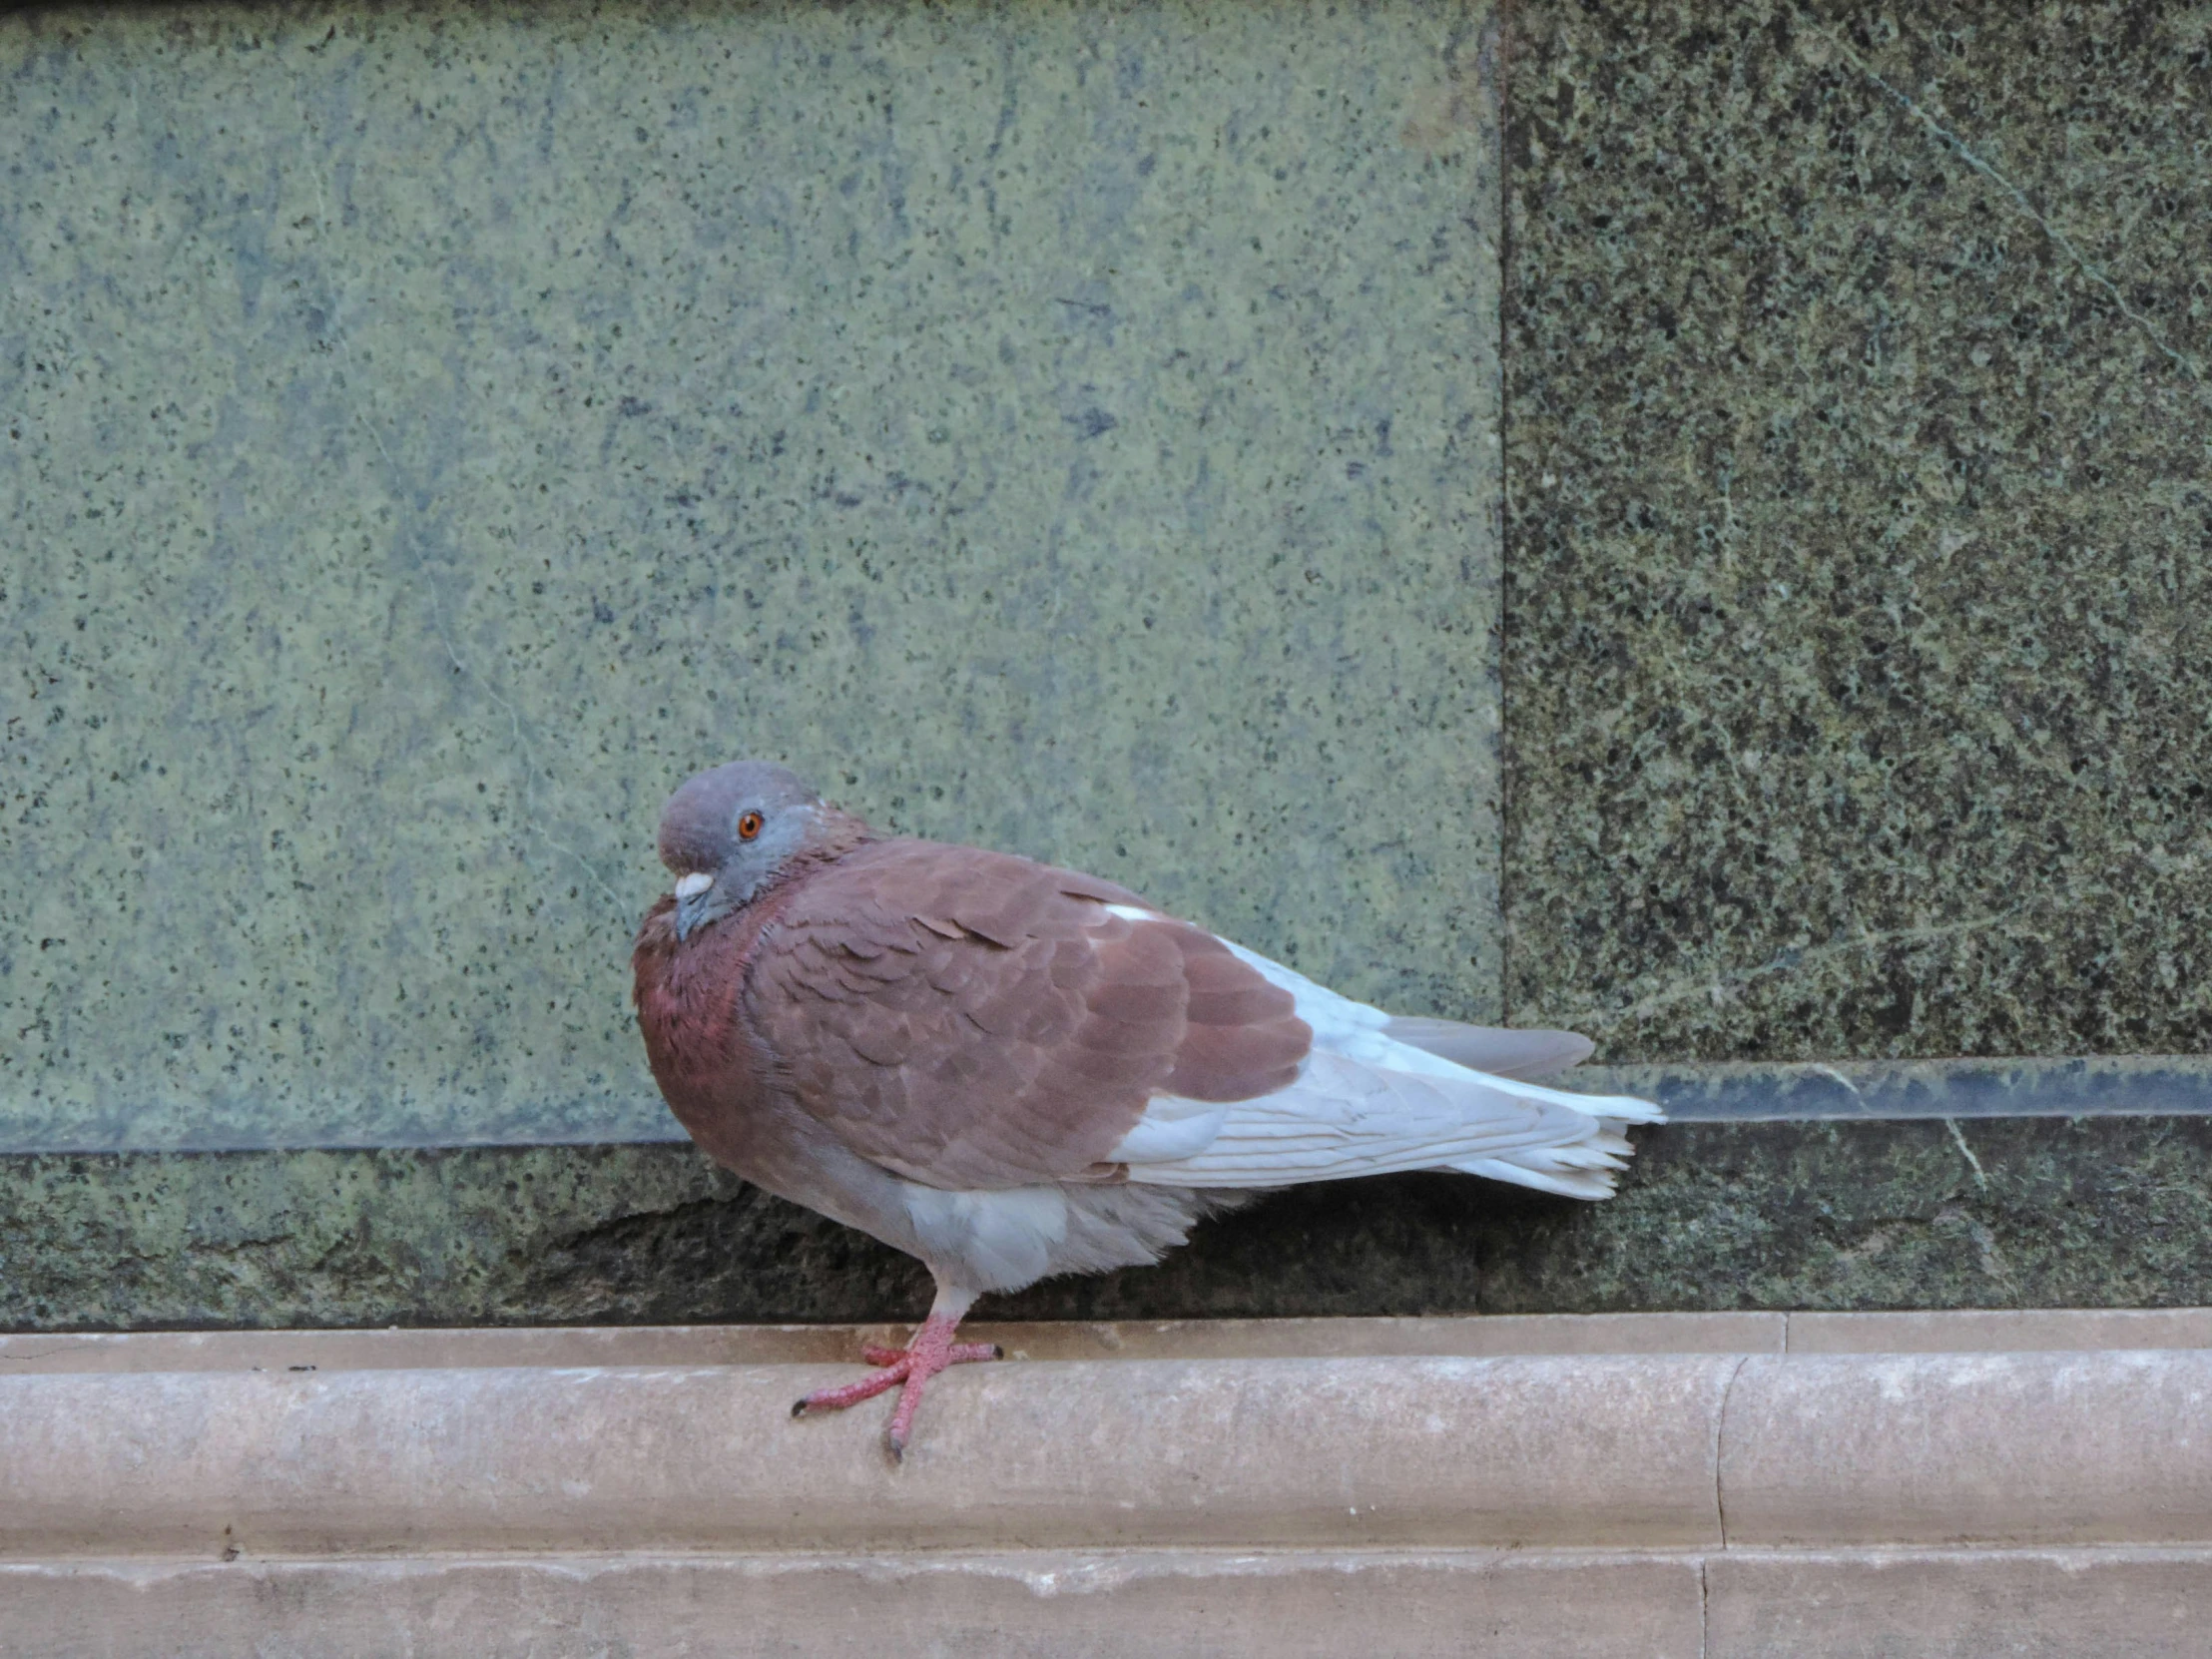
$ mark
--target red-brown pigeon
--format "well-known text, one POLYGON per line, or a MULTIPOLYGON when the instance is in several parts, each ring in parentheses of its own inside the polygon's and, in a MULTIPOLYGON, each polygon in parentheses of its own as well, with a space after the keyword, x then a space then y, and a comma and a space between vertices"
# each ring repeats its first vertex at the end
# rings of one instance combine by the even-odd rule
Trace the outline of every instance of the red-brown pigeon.
POLYGON ((926 1381, 953 1364, 996 1357, 991 1347, 953 1342, 956 1327, 980 1293, 1014 1291, 1049 1275, 1146 1264, 1183 1242, 1197 1219, 1262 1190, 1411 1169, 1457 1171, 1578 1198, 1607 1197, 1629 1148, 1622 1126, 1661 1118, 1644 1100, 1574 1095, 1520 1080, 1576 1064, 1592 1045, 1572 1032, 1494 1029, 1385 1014, 1165 912, 1113 882, 996 851, 879 834, 780 766, 746 760, 695 775, 667 803, 658 852, 677 879, 641 922, 633 958, 638 1016, 654 1074, 675 1114, 706 1153, 752 1182, 920 1258, 936 1280, 934 1304, 905 1351, 868 1350, 873 1376, 802 1398, 793 1413, 843 1407, 899 1385, 887 1443, 901 1454, 926 1381))

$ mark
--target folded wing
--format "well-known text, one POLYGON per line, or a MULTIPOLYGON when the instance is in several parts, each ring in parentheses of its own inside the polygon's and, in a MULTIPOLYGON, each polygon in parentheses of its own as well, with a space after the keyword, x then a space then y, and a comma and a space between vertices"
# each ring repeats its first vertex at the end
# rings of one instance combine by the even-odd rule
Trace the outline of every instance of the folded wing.
POLYGON ((1160 1096, 1109 1156, 1127 1163, 1131 1181, 1195 1187, 1262 1188, 1408 1170, 1439 1169, 1470 1173, 1581 1199, 1607 1197, 1630 1149, 1622 1130, 1627 1123, 1660 1121, 1656 1107, 1633 1098, 1584 1096, 1472 1070, 1436 1050, 1479 1053, 1548 1072, 1587 1054, 1587 1041, 1568 1033, 1510 1033, 1429 1020, 1406 1021, 1335 993, 1255 953, 1229 945, 1240 961, 1293 996, 1298 1013, 1315 1032, 1315 1049, 1290 1083, 1264 1094, 1220 1104, 1160 1096), (1426 1042, 1405 1041, 1407 1026, 1426 1042))
POLYGON ((1553 1075, 1579 1065, 1595 1049, 1591 1040, 1577 1033, 1559 1030, 1490 1028, 1424 1016, 1391 1016, 1384 1030, 1389 1037, 1445 1059, 1470 1070, 1507 1078, 1531 1078, 1553 1075))
POLYGON ((1659 1118, 1646 1101, 1567 1094, 1504 1073, 1558 1071, 1589 1050, 1573 1033, 1503 1031, 1388 1015, 1150 907, 1114 884, 1002 854, 901 839, 863 846, 809 880, 765 932, 747 980, 746 1007, 802 1106, 858 1155, 925 1187, 976 1194, 1048 1183, 1129 1182, 1188 1188, 1257 1189, 1404 1170, 1451 1169, 1587 1199, 1606 1196, 1628 1150, 1622 1126, 1659 1118))
POLYGON ((984 1192, 1043 1182, 1119 1179, 1106 1153, 1132 1130, 1156 1096, 1215 1102, 1266 1095, 1294 1081, 1312 1041, 1289 993, 1248 968, 1218 939, 1185 923, 1152 919, 1123 888, 1081 874, 979 849, 897 839, 864 846, 809 880, 766 932, 748 979, 747 1005, 802 1105, 858 1155, 912 1181, 943 1189, 984 1192))

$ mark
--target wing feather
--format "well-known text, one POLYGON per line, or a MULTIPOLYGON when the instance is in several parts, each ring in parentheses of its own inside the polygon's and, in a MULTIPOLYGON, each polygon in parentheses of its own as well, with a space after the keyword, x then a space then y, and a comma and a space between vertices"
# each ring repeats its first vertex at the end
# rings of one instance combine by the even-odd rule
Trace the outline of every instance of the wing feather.
POLYGON ((1595 1045, 1579 1033, 1558 1030, 1492 1028, 1421 1016, 1392 1016, 1384 1028, 1386 1035, 1472 1070, 1498 1076, 1522 1078, 1552 1075, 1572 1068, 1588 1058, 1595 1045))
POLYGON ((1414 1169, 1454 1169, 1579 1197, 1604 1197, 1629 1150, 1621 1126, 1659 1117, 1646 1101, 1567 1094, 1504 1073, 1561 1070, 1589 1051, 1573 1033, 1500 1031, 1390 1014, 1337 994, 1270 960, 1152 910, 1115 885, 1000 854, 917 841, 872 842, 815 875, 762 938, 745 1001, 802 1105, 861 1156, 926 1187, 976 1193, 1125 1172, 1132 1183, 1193 1188, 1254 1189, 1414 1169))
POLYGON ((1568 1107, 1521 1099, 1484 1088, 1479 1079, 1454 1080, 1386 1070, 1320 1049, 1292 1085, 1264 1096, 1229 1104, 1218 1132, 1202 1150, 1163 1161, 1145 1161, 1142 1141, 1118 1145, 1111 1156, 1130 1163, 1130 1180, 1202 1187, 1267 1187, 1443 1166, 1582 1140, 1596 1131, 1592 1120, 1568 1107))
POLYGON ((1154 914, 1114 884, 1002 854, 916 840, 869 843, 810 876, 763 937, 747 982, 746 1007, 805 1108, 858 1154, 913 1181, 947 1190, 992 1191, 1052 1180, 1092 1181, 1156 1096, 1172 1090, 1213 1100, 1265 1094, 1292 1080, 1312 1041, 1290 994, 1244 964, 1209 933, 1154 914))
POLYGON ((1202 1116, 1195 1100, 1160 1097, 1109 1157, 1127 1163, 1132 1182, 1192 1187, 1263 1188, 1408 1170, 1450 1169, 1587 1199, 1607 1196, 1630 1148, 1620 1130, 1624 1123, 1659 1121, 1658 1109, 1638 1099, 1578 1095, 1471 1069, 1447 1057, 1447 1050, 1484 1053, 1536 1069, 1553 1070, 1588 1053, 1587 1041, 1569 1032, 1496 1032, 1439 1020, 1402 1020, 1329 990, 1285 967, 1224 940, 1239 962, 1293 996, 1297 1012, 1315 1032, 1315 1048, 1293 1078, 1267 1094, 1230 1101, 1218 1121, 1202 1116))

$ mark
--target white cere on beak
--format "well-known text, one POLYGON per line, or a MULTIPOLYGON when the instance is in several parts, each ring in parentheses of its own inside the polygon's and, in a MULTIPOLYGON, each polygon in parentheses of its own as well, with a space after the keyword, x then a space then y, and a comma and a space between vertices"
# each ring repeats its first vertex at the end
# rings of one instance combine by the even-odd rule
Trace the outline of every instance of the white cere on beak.
POLYGON ((674 884, 674 894, 680 900, 688 900, 704 892, 713 885, 715 878, 711 872, 693 872, 680 877, 674 884))

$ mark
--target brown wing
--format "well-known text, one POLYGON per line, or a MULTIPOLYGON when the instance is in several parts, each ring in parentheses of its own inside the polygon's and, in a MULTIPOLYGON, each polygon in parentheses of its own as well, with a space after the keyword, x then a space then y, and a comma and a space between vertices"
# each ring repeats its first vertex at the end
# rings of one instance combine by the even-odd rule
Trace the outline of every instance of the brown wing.
POLYGON ((1111 883, 1004 854, 922 841, 870 843, 807 879, 763 939, 748 982, 747 1007, 807 1109, 862 1156, 911 1179, 945 1189, 989 1189, 1090 1176, 1159 1092, 1228 1101, 1266 1093, 1291 1081, 1312 1040, 1290 997, 1201 930, 1176 920, 1136 921, 1111 915, 1103 906, 1144 902, 1111 883))

